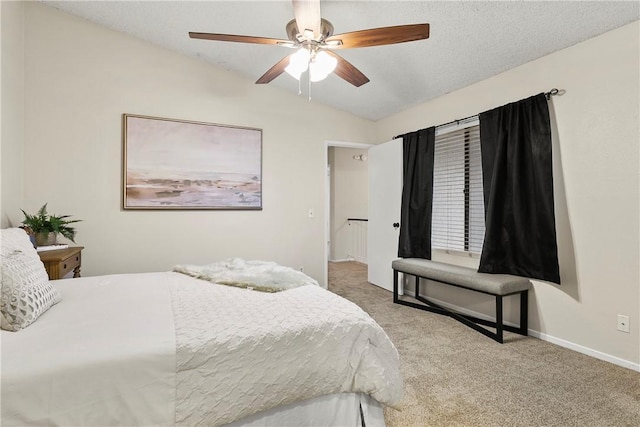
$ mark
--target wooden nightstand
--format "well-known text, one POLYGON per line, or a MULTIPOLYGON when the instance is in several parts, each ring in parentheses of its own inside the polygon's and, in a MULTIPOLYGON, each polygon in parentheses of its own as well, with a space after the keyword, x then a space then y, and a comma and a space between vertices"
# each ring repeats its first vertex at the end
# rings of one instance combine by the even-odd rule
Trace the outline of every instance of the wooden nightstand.
POLYGON ((70 247, 65 249, 64 249, 39 252, 38 254, 44 265, 50 280, 55 280, 63 278, 68 273, 73 270, 73 278, 80 277, 81 261, 81 252, 85 247, 70 247))

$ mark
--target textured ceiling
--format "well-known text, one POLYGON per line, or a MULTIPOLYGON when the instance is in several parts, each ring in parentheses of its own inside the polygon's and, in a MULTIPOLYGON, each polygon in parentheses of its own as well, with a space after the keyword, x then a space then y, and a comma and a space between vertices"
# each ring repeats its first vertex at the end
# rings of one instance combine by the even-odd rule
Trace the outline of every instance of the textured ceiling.
MULTIPOLYGON (((333 74, 321 82, 312 84, 312 102, 319 102, 371 120, 381 119, 407 108, 469 85, 553 52, 640 19, 640 3, 636 1, 613 2, 607 1, 480 2, 428 1, 321 1, 321 15, 334 25, 336 34, 370 28, 428 22, 431 26, 431 37, 425 40, 387 46, 340 50, 340 54, 370 78, 370 82, 357 89, 333 74)), ((84 1, 43 1, 48 5, 94 22, 233 71, 255 81, 267 70, 292 51, 277 46, 198 40, 188 38, 188 31, 238 34, 286 39, 285 24, 294 17, 291 1, 209 1, 201 2, 167 1, 112 1, 106 2, 84 1)), ((285 73, 269 84, 294 93, 298 93, 298 82, 285 73)), ((302 86, 303 96, 307 93, 306 81, 302 86)))

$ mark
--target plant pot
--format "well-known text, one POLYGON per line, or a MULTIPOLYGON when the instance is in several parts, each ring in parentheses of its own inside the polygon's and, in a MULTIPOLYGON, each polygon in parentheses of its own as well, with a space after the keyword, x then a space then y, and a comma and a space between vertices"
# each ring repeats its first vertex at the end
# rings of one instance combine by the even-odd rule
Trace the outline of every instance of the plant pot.
POLYGON ((39 233, 35 233, 36 245, 39 246, 46 246, 55 245, 56 243, 56 234, 52 232, 37 232, 39 233))

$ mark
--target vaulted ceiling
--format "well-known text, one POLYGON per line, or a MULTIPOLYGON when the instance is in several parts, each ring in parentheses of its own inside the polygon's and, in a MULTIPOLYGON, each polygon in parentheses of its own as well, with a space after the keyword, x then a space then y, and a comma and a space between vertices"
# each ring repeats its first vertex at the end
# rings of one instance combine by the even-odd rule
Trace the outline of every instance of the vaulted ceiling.
MULTIPOLYGON (((539 2, 521 1, 321 1, 321 15, 334 25, 336 34, 371 28, 427 22, 431 26, 429 39, 393 45, 341 50, 340 54, 369 78, 370 82, 357 88, 334 75, 311 85, 312 102, 319 102, 371 120, 379 120, 407 108, 469 85, 525 63, 640 19, 640 3, 636 1, 611 2, 607 1, 543 1, 539 2)), ((284 47, 189 39, 188 31, 235 34, 286 39, 285 25, 294 17, 291 1, 277 1, 108 1, 43 1, 48 5, 106 27, 120 31, 237 73, 255 81, 268 69, 291 52, 284 47)), ((269 84, 298 94, 298 81, 284 73, 269 84)), ((301 96, 307 96, 308 86, 303 76, 301 96)))

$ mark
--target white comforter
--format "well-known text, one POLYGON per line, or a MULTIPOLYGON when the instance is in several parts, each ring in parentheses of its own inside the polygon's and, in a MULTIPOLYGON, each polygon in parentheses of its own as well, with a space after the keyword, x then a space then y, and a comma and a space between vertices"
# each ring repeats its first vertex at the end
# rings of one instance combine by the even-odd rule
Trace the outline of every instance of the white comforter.
POLYGON ((220 425, 263 410, 294 401, 342 391, 360 391, 368 393, 384 404, 396 405, 402 397, 402 385, 397 352, 382 330, 368 315, 351 303, 317 286, 306 286, 272 294, 214 284, 175 273, 149 273, 133 275, 116 275, 56 281, 64 299, 25 330, 16 333, 2 332, 2 425, 54 424, 61 425, 220 425))

